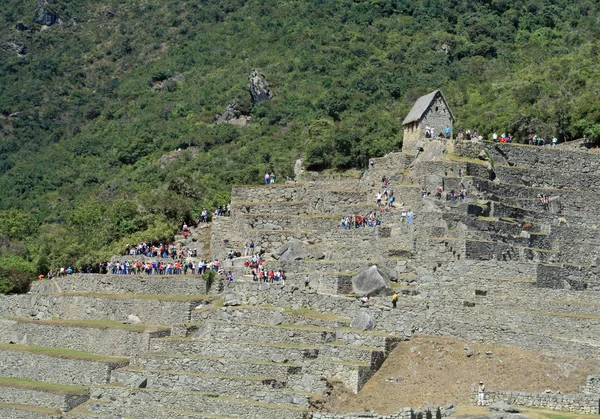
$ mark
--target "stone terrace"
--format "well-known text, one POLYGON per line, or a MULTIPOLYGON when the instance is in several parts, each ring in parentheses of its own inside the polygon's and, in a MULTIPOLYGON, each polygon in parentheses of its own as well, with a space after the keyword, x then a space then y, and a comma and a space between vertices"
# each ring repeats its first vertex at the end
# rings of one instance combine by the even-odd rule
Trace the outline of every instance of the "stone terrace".
MULTIPOLYGON (((319 409, 336 381, 357 393, 400 341, 418 334, 442 335, 530 349, 545 353, 598 359, 600 343, 600 287, 598 262, 600 210, 596 207, 600 158, 585 152, 501 144, 433 141, 416 157, 394 152, 378 160, 362 179, 341 174, 300 173, 295 183, 237 187, 232 190, 232 217, 216 217, 212 224, 211 255, 222 260, 231 248, 239 252, 251 240, 265 252, 267 269, 286 269, 287 284, 256 283, 244 270, 245 257, 223 261, 224 269, 233 271, 237 279, 231 283, 218 281, 210 290, 200 276, 147 276, 79 275, 34 283, 30 294, 0 297, 0 416, 25 418, 122 416, 140 418, 306 418, 319 409), (401 293, 397 310, 392 309, 389 296, 372 297, 366 306, 353 294, 352 277, 371 264, 386 268, 394 274, 389 286, 401 293), (381 215, 382 225, 376 228, 341 230, 340 217, 375 211, 375 196, 384 175, 389 178, 396 197, 396 208, 381 215), (294 239, 302 243, 292 258, 278 258, 277 248, 294 239), (372 319, 372 330, 359 330, 351 324, 360 315, 372 319), (467 202, 451 201, 448 190, 468 190, 467 202), (438 185, 446 189, 441 199, 419 196, 422 188, 432 193, 438 185), (407 225, 400 212, 410 208, 415 212, 415 224, 407 225), (542 205, 536 198, 542 192, 550 197, 549 205, 542 205), (138 316, 142 323, 123 324, 130 314, 138 316), (304 288, 303 279, 308 273, 312 286, 304 288)), ((596 385, 586 384, 586 399, 600 399, 596 385)))

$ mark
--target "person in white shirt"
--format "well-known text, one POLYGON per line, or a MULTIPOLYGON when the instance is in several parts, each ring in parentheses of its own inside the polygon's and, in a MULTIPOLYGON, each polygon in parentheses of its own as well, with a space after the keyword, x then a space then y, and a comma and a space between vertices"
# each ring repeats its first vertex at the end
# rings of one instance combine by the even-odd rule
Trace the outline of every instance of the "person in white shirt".
POLYGON ((478 389, 478 398, 477 405, 484 406, 485 388, 484 382, 482 381, 480 381, 478 389))

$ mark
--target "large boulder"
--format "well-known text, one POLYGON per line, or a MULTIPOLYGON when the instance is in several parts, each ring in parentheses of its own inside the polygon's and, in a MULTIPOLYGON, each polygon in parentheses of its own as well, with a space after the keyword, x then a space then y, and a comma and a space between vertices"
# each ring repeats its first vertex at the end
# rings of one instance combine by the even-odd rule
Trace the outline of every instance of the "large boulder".
POLYGON ((304 256, 304 246, 303 242, 297 239, 291 239, 278 248, 272 255, 276 260, 284 261, 288 261, 301 260, 304 256))
POLYGON ((35 22, 41 25, 50 26, 54 24, 58 21, 58 15, 55 13, 44 7, 41 8, 36 12, 35 22))
POLYGON ((217 124, 226 123, 234 125, 245 125, 250 122, 251 118, 246 114, 248 110, 244 108, 236 98, 233 102, 228 105, 224 113, 219 115, 215 115, 215 123, 217 124))
POLYGON ((352 286, 354 294, 359 297, 366 296, 384 296, 391 295, 392 291, 389 283, 393 276, 390 272, 380 267, 374 265, 363 270, 352 278, 352 286))
POLYGON ((373 317, 367 313, 362 310, 355 319, 351 323, 351 327, 354 329, 364 331, 373 330, 375 327, 375 321, 373 317))
POLYGON ((503 401, 498 401, 488 406, 488 410, 498 412, 515 413, 519 413, 522 411, 519 409, 514 407, 503 401))
POLYGON ((273 96, 273 95, 268 82, 265 77, 259 69, 253 69, 250 73, 248 78, 249 80, 249 86, 248 86, 253 104, 256 104, 266 100, 270 100, 273 96))

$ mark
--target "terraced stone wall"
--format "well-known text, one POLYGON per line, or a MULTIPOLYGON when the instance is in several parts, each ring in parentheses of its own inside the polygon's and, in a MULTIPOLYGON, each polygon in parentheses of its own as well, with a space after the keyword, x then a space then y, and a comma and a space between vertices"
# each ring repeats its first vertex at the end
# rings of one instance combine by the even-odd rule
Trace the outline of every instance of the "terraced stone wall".
POLYGON ((531 393, 512 391, 494 391, 486 393, 486 403, 492 403, 500 401, 504 401, 512 405, 543 408, 550 410, 557 410, 585 414, 599 414, 600 399, 597 395, 595 396, 580 394, 563 394, 531 393))
POLYGON ((84 289, 86 292, 106 294, 140 294, 142 289, 144 294, 164 294, 165 281, 169 281, 169 294, 175 295, 196 294, 207 294, 206 284, 202 277, 187 277, 176 276, 170 277, 151 275, 122 275, 100 274, 73 274, 60 279, 60 285, 53 281, 48 280, 36 281, 32 284, 31 293, 44 294, 79 292, 84 289))
MULTIPOLYGON (((37 406, 60 406, 60 411, 67 412, 89 399, 89 394, 73 395, 63 395, 47 392, 35 391, 19 388, 4 387, 0 393, 0 403, 13 403, 18 402, 19 404, 37 406)), ((41 416, 32 414, 32 417, 38 418, 41 416)))
POLYGON ((168 328, 154 331, 142 332, 129 331, 124 329, 97 327, 79 327, 73 326, 70 339, 66 341, 62 338, 64 329, 71 326, 67 324, 55 325, 44 321, 20 322, 8 320, 0 320, 0 342, 5 343, 12 342, 38 346, 55 347, 64 347, 75 350, 98 353, 113 356, 128 356, 148 349, 150 339, 163 337, 169 335, 168 328))
POLYGON ((81 320, 106 320, 125 321, 130 314, 137 315, 145 324, 171 324, 184 322, 189 320, 190 310, 202 302, 202 300, 180 301, 175 301, 152 299, 130 298, 98 298, 91 296, 59 296, 27 294, 29 295, 11 296, 0 295, 0 317, 22 317, 27 318, 40 312, 44 313, 44 318, 72 319, 81 320))

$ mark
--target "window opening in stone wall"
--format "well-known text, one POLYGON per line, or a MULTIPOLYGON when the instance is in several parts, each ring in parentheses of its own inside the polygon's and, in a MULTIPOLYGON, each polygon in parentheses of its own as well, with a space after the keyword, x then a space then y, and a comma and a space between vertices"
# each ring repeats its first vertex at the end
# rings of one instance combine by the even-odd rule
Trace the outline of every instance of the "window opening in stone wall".
POLYGON ((435 111, 438 112, 438 108, 436 105, 435 111))

